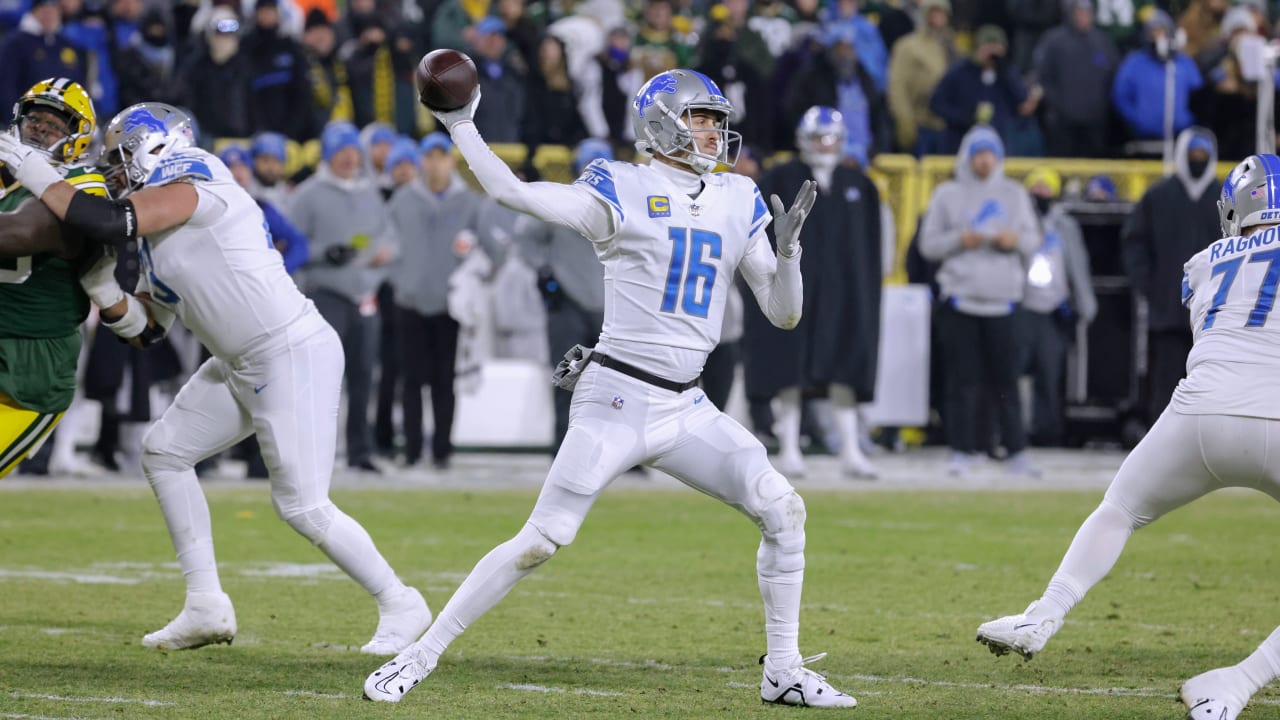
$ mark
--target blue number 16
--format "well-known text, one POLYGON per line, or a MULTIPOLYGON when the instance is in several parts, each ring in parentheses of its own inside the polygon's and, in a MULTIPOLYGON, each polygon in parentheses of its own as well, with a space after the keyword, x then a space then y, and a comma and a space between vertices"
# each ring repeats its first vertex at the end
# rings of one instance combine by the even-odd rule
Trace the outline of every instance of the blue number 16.
MULTIPOLYGON (((1254 253, 1248 259, 1249 263, 1262 262, 1268 263, 1254 308, 1250 313, 1245 327, 1261 327, 1265 325, 1275 303, 1277 286, 1280 282, 1280 248, 1254 253)), ((1216 264, 1212 269, 1211 276, 1224 275, 1223 279, 1213 298, 1212 303, 1204 319, 1203 329, 1209 329, 1213 327, 1218 311, 1226 301, 1230 289, 1245 258, 1238 257, 1216 264)))
POLYGON ((718 259, 721 255, 721 237, 717 234, 704 230, 673 227, 669 229, 669 237, 674 245, 661 307, 662 312, 672 313, 676 310, 677 296, 682 295, 680 306, 684 313, 705 319, 708 315, 712 290, 717 274, 716 266, 708 263, 704 259, 718 259), (701 294, 698 293, 698 279, 703 279, 701 294), (683 277, 683 293, 680 291, 683 277))

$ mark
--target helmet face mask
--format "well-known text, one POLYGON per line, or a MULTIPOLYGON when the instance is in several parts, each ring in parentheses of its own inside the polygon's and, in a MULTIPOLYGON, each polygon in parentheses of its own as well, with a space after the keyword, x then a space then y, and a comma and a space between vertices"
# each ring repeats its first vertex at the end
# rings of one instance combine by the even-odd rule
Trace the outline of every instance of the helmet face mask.
POLYGON ((106 129, 103 153, 100 163, 115 197, 122 197, 141 188, 157 165, 173 153, 195 145, 192 119, 187 114, 176 108, 162 103, 146 102, 126 108, 114 117, 106 129))
POLYGON ((42 152, 55 164, 73 162, 81 158, 88 149, 96 126, 96 114, 89 96, 81 85, 65 78, 50 78, 37 83, 27 90, 15 104, 13 113, 14 119, 12 130, 23 143, 42 152))
POLYGON ((847 136, 847 130, 841 113, 836 109, 824 106, 813 106, 806 111, 797 127, 796 136, 796 143, 803 160, 808 164, 836 164, 842 156, 847 136))
POLYGON ((673 70, 655 75, 640 89, 632 103, 632 118, 637 150, 646 155, 663 157, 688 166, 698 174, 710 173, 719 163, 734 166, 741 148, 741 135, 729 129, 727 122, 734 108, 711 80, 703 74, 688 70, 673 70), (714 155, 699 148, 699 138, 705 139, 708 134, 715 134, 714 155), (710 127, 704 116, 711 118, 710 127))

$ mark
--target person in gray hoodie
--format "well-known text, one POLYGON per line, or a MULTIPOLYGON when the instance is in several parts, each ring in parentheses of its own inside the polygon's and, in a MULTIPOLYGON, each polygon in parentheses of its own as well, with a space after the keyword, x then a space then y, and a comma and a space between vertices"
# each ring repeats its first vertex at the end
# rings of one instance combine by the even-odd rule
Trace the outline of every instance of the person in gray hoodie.
POLYGON ((396 251, 396 240, 379 190, 370 180, 361 177, 360 132, 349 122, 331 122, 321 134, 322 162, 315 174, 296 189, 289 217, 310 238, 311 258, 300 273, 299 284, 340 337, 344 348, 348 404, 346 435, 348 466, 378 473, 372 461, 373 441, 368 419, 371 378, 377 354, 379 335, 375 293, 396 251))
POLYGON ((1030 439, 1034 445, 1060 446, 1064 438, 1063 415, 1064 376, 1068 349, 1073 344, 1078 326, 1091 324, 1098 311, 1090 273, 1090 260, 1079 223, 1058 202, 1062 184, 1060 174, 1043 166, 1030 171, 1023 183, 1030 191, 1043 228, 1043 242, 1034 255, 1029 266, 1021 319, 1022 355, 1021 370, 1033 377, 1033 410, 1030 439))
POLYGON ((926 259, 941 263, 937 275, 941 297, 935 319, 946 365, 945 374, 944 427, 951 454, 949 473, 964 476, 987 444, 979 445, 978 433, 980 404, 987 386, 994 392, 998 420, 1009 456, 1009 470, 1022 474, 1038 474, 1025 452, 1026 442, 1017 390, 1017 335, 1014 314, 1023 298, 1027 264, 1041 244, 1041 232, 1029 194, 1019 183, 1005 177, 1003 169, 1004 146, 995 131, 986 126, 975 127, 964 136, 956 161, 955 178, 935 188, 922 223, 919 250, 926 259))
POLYGON ((452 141, 443 133, 433 132, 421 140, 423 174, 421 181, 408 183, 395 191, 388 205, 392 225, 402 240, 401 256, 391 274, 400 341, 406 464, 412 466, 421 459, 424 439, 423 425, 422 386, 430 385, 434 425, 431 448, 433 463, 439 470, 447 467, 453 450, 451 435, 455 406, 454 384, 460 324, 448 314, 448 279, 476 245, 481 196, 469 189, 457 173, 452 141))

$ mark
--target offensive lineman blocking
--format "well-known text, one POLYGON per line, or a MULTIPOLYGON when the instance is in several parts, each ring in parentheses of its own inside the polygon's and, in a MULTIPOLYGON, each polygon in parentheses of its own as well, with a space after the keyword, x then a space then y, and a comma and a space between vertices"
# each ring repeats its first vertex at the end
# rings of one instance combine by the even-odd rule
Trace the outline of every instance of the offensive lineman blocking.
MULTIPOLYGON (((1065 616, 1112 569, 1132 532, 1215 490, 1227 487, 1253 488, 1280 500, 1280 462, 1267 449, 1280 443, 1280 325, 1272 320, 1280 267, 1280 156, 1253 155, 1238 165, 1225 180, 1218 205, 1223 238, 1191 258, 1184 266, 1183 303, 1189 308, 1194 344, 1187 362, 1187 374, 1176 389, 1171 402, 1150 431, 1125 460, 1099 506, 1082 525, 1041 598, 1030 604, 1024 613, 996 619, 978 627, 977 638, 999 656, 1013 650, 1030 660, 1061 627, 1065 616)), ((1184 682, 1180 694, 1191 720, 1234 720, 1254 693, 1280 675, 1280 632, 1277 628, 1248 659, 1234 666, 1212 670, 1184 682)))
POLYGON ((174 107, 146 102, 121 111, 106 129, 104 153, 115 201, 93 197, 65 182, 34 149, 0 136, 0 160, 64 222, 108 245, 138 238, 143 269, 138 292, 165 329, 178 317, 212 353, 143 440, 143 467, 164 515, 188 588, 184 609, 167 627, 143 637, 145 647, 177 650, 233 640, 236 630, 235 612, 217 574, 208 506, 193 469, 197 461, 226 449, 256 431, 268 469, 275 512, 376 598, 380 615, 377 631, 362 652, 389 655, 401 651, 430 624, 431 614, 419 592, 401 583, 364 529, 328 499, 334 457, 343 356, 337 335, 288 276, 267 231, 261 210, 216 157, 194 146, 191 119, 174 107))
POLYGON ((683 69, 656 74, 638 93, 631 108, 638 149, 654 158, 648 166, 596 160, 573 185, 521 182, 487 146, 472 121, 480 91, 460 110, 437 113, 486 191, 505 206, 576 230, 592 243, 605 267, 606 319, 596 348, 574 347, 555 374, 558 386, 574 389, 569 428, 530 517, 516 535, 483 557, 420 640, 369 676, 363 687, 366 698, 395 703, 432 672, 448 644, 507 594, 523 578, 572 541, 596 498, 618 474, 637 464, 648 464, 739 510, 757 524, 763 534, 757 557, 758 583, 765 604, 767 648, 760 693, 765 702, 851 708, 857 703, 807 667, 798 650, 799 616, 804 564, 804 503, 785 478, 770 466, 760 441, 709 402, 695 385, 708 353, 717 345, 726 298, 723 289, 739 269, 771 322, 785 329, 796 326, 802 305, 798 234, 815 197, 814 184, 805 183, 788 213, 774 195, 779 256, 775 258, 764 230, 772 219, 754 183, 738 174, 711 174, 718 162, 735 162, 729 146, 739 138, 727 128, 731 105, 708 77, 683 69))

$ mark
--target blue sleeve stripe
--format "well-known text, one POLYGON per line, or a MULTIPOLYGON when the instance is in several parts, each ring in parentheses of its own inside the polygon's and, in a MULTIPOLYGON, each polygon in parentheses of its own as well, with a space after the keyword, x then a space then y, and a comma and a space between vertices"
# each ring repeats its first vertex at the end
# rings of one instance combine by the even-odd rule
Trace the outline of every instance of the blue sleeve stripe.
POLYGON ((213 172, 203 160, 186 157, 176 157, 168 160, 156 167, 148 180, 146 184, 156 184, 184 178, 193 177, 204 180, 213 180, 213 172))
POLYGON ((612 175, 603 164, 594 163, 586 169, 581 177, 575 182, 584 184, 612 206, 617 212, 621 221, 625 219, 622 207, 618 198, 615 184, 612 175))
POLYGON ((757 189, 755 193, 755 199, 754 212, 752 220, 752 225, 755 226, 767 213, 767 209, 764 202, 757 189))

